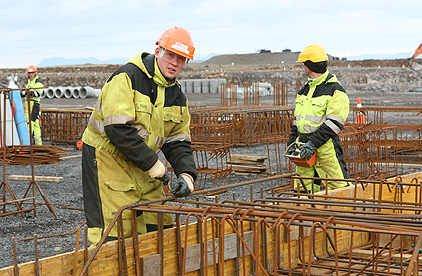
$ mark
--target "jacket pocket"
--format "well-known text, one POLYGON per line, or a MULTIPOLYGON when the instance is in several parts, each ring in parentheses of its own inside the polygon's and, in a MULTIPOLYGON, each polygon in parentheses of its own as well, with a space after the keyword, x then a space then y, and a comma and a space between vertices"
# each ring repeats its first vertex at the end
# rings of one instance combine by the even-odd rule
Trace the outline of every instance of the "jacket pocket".
POLYGON ((172 107, 168 107, 164 108, 163 113, 163 120, 166 122, 170 122, 179 123, 183 122, 183 113, 187 111, 185 107, 178 106, 174 106, 172 107))

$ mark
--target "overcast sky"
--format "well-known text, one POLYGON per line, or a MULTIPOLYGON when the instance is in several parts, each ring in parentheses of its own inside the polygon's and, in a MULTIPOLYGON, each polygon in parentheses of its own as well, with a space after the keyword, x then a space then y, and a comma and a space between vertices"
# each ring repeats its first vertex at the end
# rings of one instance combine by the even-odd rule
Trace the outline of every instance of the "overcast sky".
POLYGON ((190 31, 196 48, 194 59, 202 59, 211 52, 223 54, 241 53, 251 53, 263 49, 279 52, 286 48, 299 52, 308 45, 316 43, 322 45, 330 55, 341 57, 378 53, 383 54, 393 54, 403 52, 413 52, 422 41, 422 2, 418 0, 399 1, 395 0, 336 1, 298 0, 206 0, 153 1, 125 0, 114 1, 108 0, 75 0, 71 1, 49 0, 25 1, 16 0, 10 1, 0 0, 0 22, 1 30, 0 53, 0 68, 25 68, 30 64, 38 64, 45 58, 61 57, 68 58, 78 58, 93 57, 103 60, 114 58, 130 59, 142 51, 152 52, 155 48, 155 43, 165 30, 174 26, 181 26, 190 31))

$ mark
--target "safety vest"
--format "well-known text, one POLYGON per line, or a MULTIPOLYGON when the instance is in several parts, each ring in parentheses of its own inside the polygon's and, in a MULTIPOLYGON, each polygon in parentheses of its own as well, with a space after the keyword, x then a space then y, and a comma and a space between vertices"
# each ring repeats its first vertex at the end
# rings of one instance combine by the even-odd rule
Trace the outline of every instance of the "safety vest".
MULTIPOLYGON (((42 87, 44 87, 44 85, 41 81, 38 75, 31 81, 29 78, 27 83, 26 88, 34 88, 29 90, 29 91, 33 92, 33 97, 31 97, 31 101, 33 101, 39 103, 40 103, 40 96, 42 95, 43 91, 42 87)), ((26 102, 27 98, 25 95, 25 100, 26 102)))
POLYGON ((307 84, 298 92, 295 102, 295 118, 294 125, 296 125, 299 133, 307 134, 315 132, 321 124, 325 123, 329 127, 337 134, 342 130, 331 121, 336 121, 342 125, 345 123, 349 113, 349 100, 347 95, 335 75, 332 75, 328 70, 321 76, 314 80, 309 80, 307 84))

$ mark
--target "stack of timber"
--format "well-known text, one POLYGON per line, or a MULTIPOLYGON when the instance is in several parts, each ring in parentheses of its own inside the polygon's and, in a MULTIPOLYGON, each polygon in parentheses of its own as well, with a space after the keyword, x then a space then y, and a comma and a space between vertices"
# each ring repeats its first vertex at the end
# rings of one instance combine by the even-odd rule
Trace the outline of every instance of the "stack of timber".
POLYGON ((231 157, 229 162, 228 165, 232 167, 232 170, 236 172, 238 174, 268 174, 267 170, 268 166, 263 164, 267 158, 268 157, 257 156, 241 155, 235 154, 231 154, 231 157))

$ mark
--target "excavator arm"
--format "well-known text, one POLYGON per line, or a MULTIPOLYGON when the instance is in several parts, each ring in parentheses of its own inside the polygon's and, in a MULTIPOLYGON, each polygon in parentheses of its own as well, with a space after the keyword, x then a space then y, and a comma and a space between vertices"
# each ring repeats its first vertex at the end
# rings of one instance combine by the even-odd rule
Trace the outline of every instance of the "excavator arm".
POLYGON ((422 52, 422 42, 417 48, 415 51, 415 53, 409 59, 409 66, 415 70, 422 70, 422 65, 418 64, 415 60, 422 52))
POLYGON ((415 51, 415 52, 411 58, 412 60, 418 57, 422 52, 422 42, 415 51))

